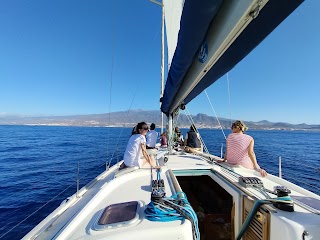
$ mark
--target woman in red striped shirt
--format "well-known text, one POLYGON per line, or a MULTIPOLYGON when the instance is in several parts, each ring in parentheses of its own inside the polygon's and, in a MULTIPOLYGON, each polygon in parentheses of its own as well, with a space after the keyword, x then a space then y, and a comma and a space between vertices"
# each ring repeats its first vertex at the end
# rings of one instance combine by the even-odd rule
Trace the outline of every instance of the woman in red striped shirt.
POLYGON ((227 137, 226 152, 224 157, 224 161, 226 161, 232 165, 240 165, 246 168, 250 169, 254 169, 259 172, 263 177, 267 175, 267 173, 265 170, 261 169, 257 162, 256 157, 254 151, 254 139, 250 136, 243 133, 248 129, 242 121, 237 120, 233 123, 231 128, 233 132, 227 137))

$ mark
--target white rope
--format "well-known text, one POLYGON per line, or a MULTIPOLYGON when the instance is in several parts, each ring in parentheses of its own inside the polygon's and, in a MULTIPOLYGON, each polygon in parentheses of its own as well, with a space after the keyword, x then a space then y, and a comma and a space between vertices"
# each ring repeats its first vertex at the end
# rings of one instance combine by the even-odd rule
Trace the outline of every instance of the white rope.
POLYGON ((223 134, 225 139, 226 139, 226 136, 224 132, 221 124, 215 110, 214 109, 210 99, 208 95, 206 90, 204 91, 208 99, 210 105, 215 115, 216 119, 217 120, 221 130, 223 134))

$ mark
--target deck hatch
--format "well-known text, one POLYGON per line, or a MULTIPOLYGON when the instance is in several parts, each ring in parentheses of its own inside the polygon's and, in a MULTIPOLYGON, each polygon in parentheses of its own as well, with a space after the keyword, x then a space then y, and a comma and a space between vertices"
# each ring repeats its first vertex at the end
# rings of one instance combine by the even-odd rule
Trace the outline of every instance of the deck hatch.
POLYGON ((104 209, 97 219, 93 227, 94 227, 95 230, 99 230, 112 229, 126 226, 134 223, 139 219, 139 215, 138 210, 141 204, 137 201, 131 201, 129 202, 119 203, 110 205, 104 209))
POLYGON ((99 225, 114 224, 112 223, 126 222, 132 220, 136 216, 136 212, 138 204, 138 202, 136 201, 131 201, 133 202, 128 202, 116 204, 111 205, 106 208, 102 214, 98 222, 99 225))

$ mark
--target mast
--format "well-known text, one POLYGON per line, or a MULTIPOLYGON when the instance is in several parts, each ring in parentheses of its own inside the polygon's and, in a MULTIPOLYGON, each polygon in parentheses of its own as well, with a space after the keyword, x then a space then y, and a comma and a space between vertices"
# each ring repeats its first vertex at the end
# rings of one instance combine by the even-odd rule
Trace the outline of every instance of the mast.
MULTIPOLYGON (((164 12, 164 7, 163 3, 161 4, 162 10, 162 21, 161 30, 162 34, 161 43, 161 50, 162 48, 161 55, 161 82, 160 95, 160 99, 162 99, 164 90, 164 21, 165 17, 164 12)), ((161 134, 163 133, 164 119, 164 115, 162 111, 161 112, 161 134)), ((161 101, 160 103, 160 109, 161 107, 161 101)))

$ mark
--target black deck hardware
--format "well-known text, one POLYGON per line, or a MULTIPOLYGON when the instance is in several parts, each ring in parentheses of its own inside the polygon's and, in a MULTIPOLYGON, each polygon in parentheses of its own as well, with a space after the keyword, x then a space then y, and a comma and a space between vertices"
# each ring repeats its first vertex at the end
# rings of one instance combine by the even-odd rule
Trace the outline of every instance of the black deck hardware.
MULTIPOLYGON (((287 197, 291 199, 289 195, 291 192, 291 190, 284 186, 275 186, 274 188, 274 192, 276 193, 278 198, 287 197)), ((293 212, 294 210, 294 204, 292 202, 284 203, 278 202, 280 203, 274 203, 273 205, 277 208, 284 211, 293 212)))
POLYGON ((243 187, 247 188, 248 187, 256 187, 261 188, 263 187, 263 183, 259 178, 255 177, 241 177, 243 176, 239 177, 239 184, 243 187))
POLYGON ((166 193, 165 192, 164 180, 162 179, 158 180, 152 180, 152 184, 151 199, 157 199, 165 197, 166 193))

